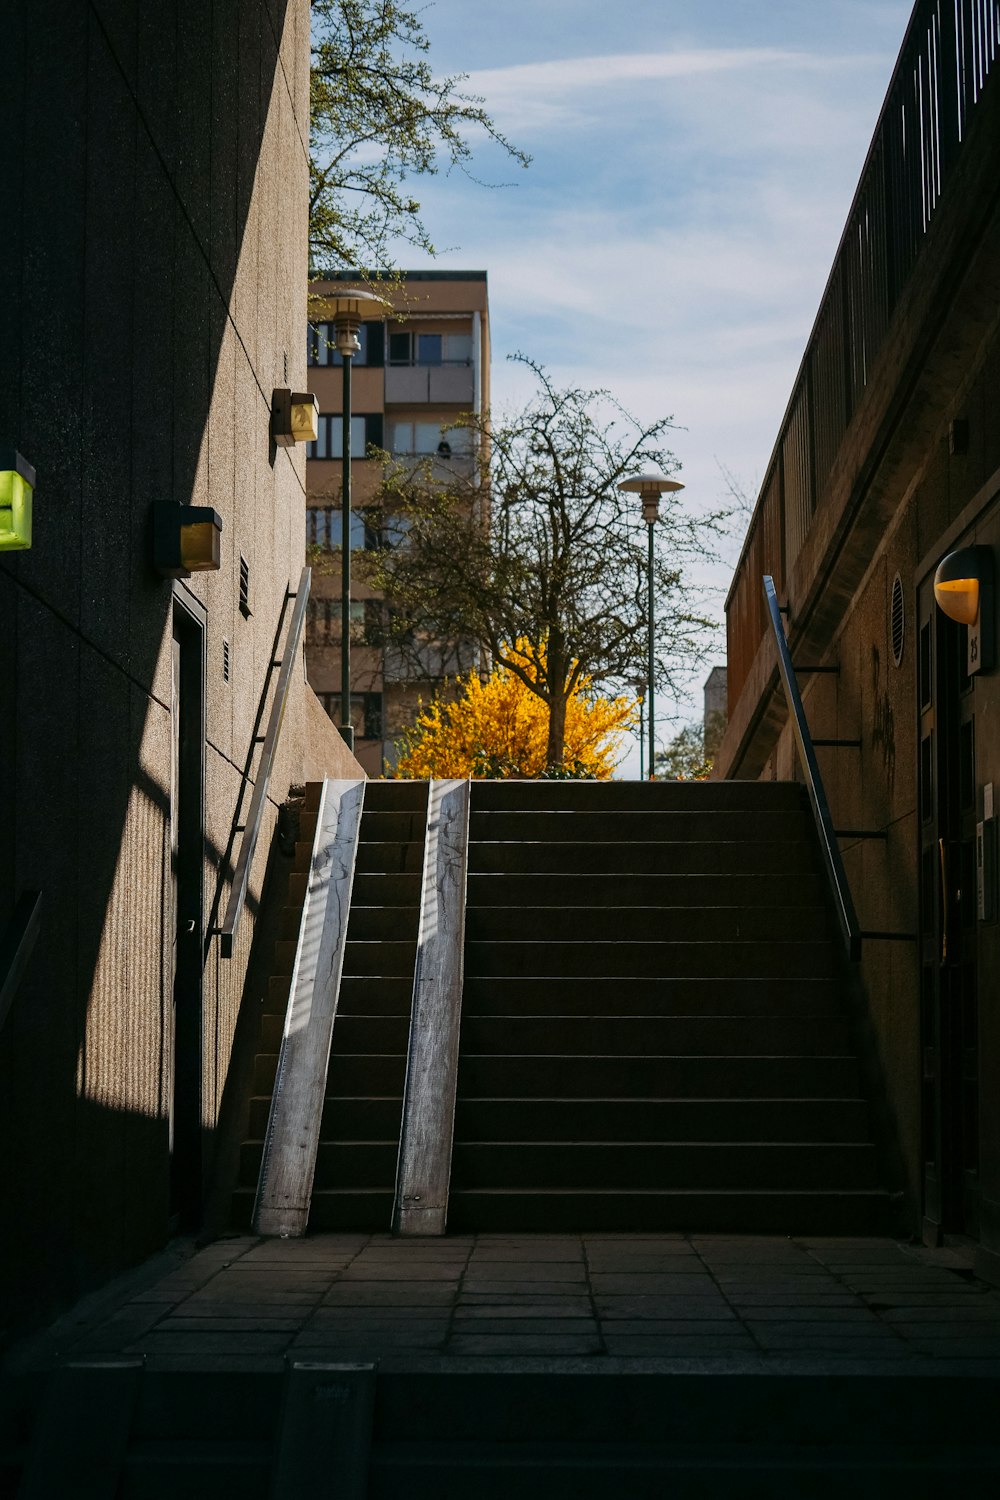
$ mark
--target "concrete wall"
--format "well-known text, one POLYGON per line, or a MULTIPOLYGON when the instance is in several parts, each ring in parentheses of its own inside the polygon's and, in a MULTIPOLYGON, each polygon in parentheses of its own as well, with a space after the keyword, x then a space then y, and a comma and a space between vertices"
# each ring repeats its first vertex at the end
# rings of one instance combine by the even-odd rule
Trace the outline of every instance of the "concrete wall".
MULTIPOLYGON (((918 588, 959 537, 1000 541, 995 515, 1000 489, 1000 203, 995 165, 1000 136, 1000 93, 993 79, 889 331, 799 556, 783 582, 793 660, 838 667, 840 673, 799 679, 813 738, 861 739, 861 747, 817 750, 836 827, 885 831, 885 840, 842 840, 846 870, 863 930, 917 934, 920 930, 916 609, 918 588), (895 665, 890 634, 890 596, 897 572, 903 587, 906 632, 901 662, 895 665)), ((862 974, 875 1045, 919 1231, 924 1140, 921 1118, 922 1056, 919 948, 915 942, 865 941, 862 974)), ((786 778, 800 776, 776 671, 773 639, 761 642, 716 762, 718 775, 786 778)), ((979 1028, 982 1244, 1000 1250, 1000 1115, 992 1082, 1000 1062, 1000 1018, 995 977, 1000 954, 996 924, 980 924, 977 936, 980 989, 979 1028)), ((979 786, 1000 776, 994 721, 1000 713, 1000 673, 975 681, 976 779, 979 786)))
MULTIPOLYGON (((0 443, 16 446, 38 469, 33 549, 0 558, 0 928, 23 890, 43 891, 43 932, 0 1040, 4 1288, 17 1315, 39 1316, 162 1243, 168 1232, 166 1106, 170 1013, 171 619, 175 590, 191 596, 207 613, 205 913, 208 930, 224 910, 236 842, 234 824, 288 589, 296 586, 304 556, 304 454, 269 442, 272 387, 305 384, 308 0, 162 0, 38 0, 5 16, 0 167, 0 291, 8 316, 0 346, 0 443), (159 499, 214 506, 223 516, 222 571, 174 584, 151 569, 150 506, 159 499), (251 617, 238 610, 240 554, 250 563, 251 617), (223 640, 230 642, 231 681, 223 682, 223 640)), ((332 730, 323 740, 302 674, 295 674, 248 906, 233 960, 222 960, 216 938, 206 944, 201 1115, 209 1160, 277 804, 306 771, 343 770, 342 746, 332 730)))

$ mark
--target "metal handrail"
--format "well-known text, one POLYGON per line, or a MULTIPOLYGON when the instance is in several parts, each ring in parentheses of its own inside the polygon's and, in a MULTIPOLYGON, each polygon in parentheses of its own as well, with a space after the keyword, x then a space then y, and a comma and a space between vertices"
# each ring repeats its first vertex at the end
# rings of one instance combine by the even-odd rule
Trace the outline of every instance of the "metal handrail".
POLYGON ((221 937, 221 957, 232 958, 234 938, 243 912, 253 860, 262 821, 274 756, 282 724, 289 685, 302 634, 311 585, 311 568, 305 567, 302 571, 296 592, 290 596, 296 600, 287 636, 261 757, 224 920, 219 930, 221 937))
POLYGON ((773 579, 770 575, 764 575, 763 582, 765 600, 775 638, 779 672, 789 709, 796 746, 805 775, 807 789, 818 832, 822 857, 829 878, 838 920, 848 957, 853 963, 859 960, 862 936, 831 818, 825 791, 785 635, 773 579))
POLYGON ((17 902, 11 919, 0 940, 0 1029, 3 1025, 39 934, 42 897, 41 892, 31 891, 23 894, 17 902))

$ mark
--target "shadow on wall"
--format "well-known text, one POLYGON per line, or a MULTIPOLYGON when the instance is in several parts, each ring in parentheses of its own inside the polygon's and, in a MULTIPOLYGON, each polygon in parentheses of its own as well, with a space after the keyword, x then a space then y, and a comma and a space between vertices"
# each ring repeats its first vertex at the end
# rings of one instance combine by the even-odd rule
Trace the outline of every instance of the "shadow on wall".
MULTIPOLYGON (((163 1065, 170 1009, 169 794, 158 771, 169 770, 171 585, 150 570, 149 508, 154 499, 196 500, 210 423, 239 432, 235 398, 214 404, 220 353, 237 277, 259 279, 256 247, 244 245, 270 101, 280 81, 278 48, 289 0, 173 0, 152 7, 137 0, 39 0, 5 15, 0 167, 0 293, 12 320, 0 345, 0 441, 18 447, 38 469, 33 549, 0 559, 0 682, 0 926, 23 889, 44 890, 44 929, 0 1039, 0 1198, 6 1206, 0 1285, 8 1302, 0 1327, 40 1320, 161 1242, 167 1231, 167 1166, 163 1065)), ((256 284, 240 292, 249 318, 257 319, 256 284)), ((258 375, 256 392, 265 423, 269 392, 258 375)), ((243 344, 253 365, 257 321, 243 344)), ((229 852, 213 847, 207 855, 217 867, 229 852)))

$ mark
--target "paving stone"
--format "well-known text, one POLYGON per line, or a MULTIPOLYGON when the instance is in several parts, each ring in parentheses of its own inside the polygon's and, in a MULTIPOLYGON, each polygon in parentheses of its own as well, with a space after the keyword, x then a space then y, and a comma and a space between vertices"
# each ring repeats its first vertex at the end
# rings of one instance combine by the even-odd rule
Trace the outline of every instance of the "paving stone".
POLYGON ((439 1322, 450 1317, 448 1307, 434 1306, 430 1307, 364 1307, 360 1308, 322 1307, 317 1309, 303 1326, 353 1326, 388 1327, 422 1323, 439 1322))
POLYGON ((683 1318, 736 1317, 730 1303, 720 1296, 702 1295, 686 1297, 674 1295, 658 1296, 651 1294, 625 1295, 596 1292, 594 1298, 595 1305, 602 1316, 642 1316, 647 1314, 683 1318))
POLYGON ((333 1285, 322 1299, 320 1306, 400 1305, 404 1306, 431 1305, 451 1305, 455 1296, 455 1284, 431 1281, 413 1282, 356 1281, 351 1283, 340 1282, 333 1285))
POLYGON ((474 1257, 470 1260, 466 1278, 467 1284, 484 1279, 496 1282, 544 1281, 555 1282, 584 1282, 585 1274, 582 1258, 574 1261, 496 1261, 480 1260, 474 1257))
POLYGON ((447 1345, 447 1352, 452 1355, 525 1356, 589 1355, 601 1353, 601 1343, 597 1335, 531 1334, 486 1334, 458 1333, 452 1335, 447 1345))
POLYGON ((914 1325, 939 1324, 961 1329, 970 1325, 1000 1327, 1000 1318, 995 1308, 981 1307, 973 1304, 948 1307, 928 1307, 900 1306, 885 1311, 883 1315, 885 1321, 895 1326, 898 1322, 906 1322, 914 1325))
POLYGON ((426 1281, 458 1282, 461 1269, 451 1262, 422 1262, 410 1261, 404 1265, 357 1261, 352 1264, 337 1281, 339 1285, 354 1284, 359 1282, 426 1281))
POLYGON ((360 1349, 370 1349, 373 1353, 386 1349, 406 1348, 435 1349, 443 1345, 448 1335, 448 1323, 412 1325, 390 1328, 384 1327, 368 1329, 307 1328, 297 1335, 290 1346, 294 1349, 317 1348, 341 1348, 346 1345, 360 1349))
POLYGON ((453 1334, 512 1334, 517 1336, 543 1334, 572 1334, 597 1336, 599 1332, 596 1320, 592 1317, 561 1318, 555 1317, 526 1320, 513 1317, 497 1317, 489 1319, 466 1320, 457 1315, 452 1324, 453 1334))
POLYGON ((591 1274, 668 1274, 672 1273, 687 1274, 689 1270, 704 1272, 704 1267, 696 1256, 653 1256, 609 1258, 595 1255, 588 1258, 588 1268, 591 1274))
POLYGON ((128 1348, 128 1352, 155 1354, 183 1354, 197 1356, 212 1354, 262 1354, 280 1352, 289 1346, 290 1335, 285 1332, 246 1331, 240 1332, 204 1331, 199 1329, 194 1331, 162 1332, 154 1330, 128 1348))
POLYGON ((524 1254, 523 1250, 518 1247, 502 1246, 476 1246, 469 1258, 470 1266, 511 1262, 536 1264, 564 1264, 579 1265, 583 1260, 583 1249, 578 1244, 567 1248, 555 1247, 531 1246, 530 1256, 524 1254))
POLYGON ((315 1291, 301 1291, 292 1292, 269 1289, 265 1286, 250 1288, 225 1288, 214 1286, 209 1290, 194 1293, 189 1297, 174 1304, 185 1309, 202 1306, 219 1306, 228 1302, 238 1305, 244 1305, 249 1302, 261 1306, 265 1305, 290 1307, 297 1306, 309 1307, 317 1302, 330 1284, 326 1283, 315 1291))
POLYGON ((605 1333, 605 1346, 610 1356, 637 1356, 667 1358, 681 1357, 686 1358, 756 1352, 756 1346, 749 1336, 734 1334, 723 1337, 703 1335, 689 1337, 671 1336, 612 1335, 605 1333))
POLYGON ((468 1274, 462 1282, 463 1295, 472 1293, 487 1296, 514 1291, 523 1296, 549 1296, 563 1288, 583 1291, 586 1287, 586 1281, 581 1278, 573 1281, 561 1280, 535 1280, 519 1283, 514 1279, 474 1278, 468 1274))
POLYGON ((617 1292, 624 1294, 656 1293, 661 1294, 704 1295, 714 1289, 712 1280, 702 1270, 700 1274, 692 1273, 677 1275, 666 1273, 649 1274, 639 1273, 633 1274, 593 1272, 590 1279, 594 1292, 607 1293, 617 1292))
POLYGON ((560 1295, 556 1293, 546 1296, 518 1296, 512 1293, 470 1294, 463 1291, 456 1303, 456 1311, 468 1316, 490 1315, 501 1309, 504 1315, 514 1315, 526 1317, 569 1314, 590 1315, 592 1310, 591 1299, 585 1294, 560 1295))
POLYGON ((527 1322, 537 1319, 575 1317, 593 1317, 590 1301, 586 1298, 560 1300, 528 1304, 512 1299, 505 1304, 494 1300, 480 1304, 457 1303, 455 1310, 455 1319, 473 1321, 499 1317, 516 1319, 527 1322))
POLYGON ((738 1308, 752 1309, 759 1307, 783 1308, 812 1307, 835 1309, 841 1307, 865 1309, 866 1305, 861 1299, 847 1291, 828 1291, 824 1288, 797 1293, 759 1291, 751 1293, 729 1293, 729 1300, 738 1308))
POLYGON ((946 1338, 922 1336, 909 1341, 909 1345, 916 1353, 932 1355, 937 1358, 958 1359, 986 1359, 994 1361, 1000 1360, 1000 1339, 954 1338, 946 1338))
POLYGON ((975 1295, 974 1289, 969 1288, 970 1296, 958 1290, 946 1292, 920 1292, 904 1291, 893 1293, 861 1294, 869 1306, 885 1309, 909 1307, 916 1308, 936 1308, 957 1310, 968 1306, 976 1307, 987 1303, 988 1299, 975 1295))
POLYGON ((806 1322, 821 1322, 831 1327, 858 1324, 879 1327, 879 1321, 875 1314, 862 1306, 832 1308, 824 1304, 818 1306, 772 1307, 760 1306, 744 1310, 745 1320, 750 1324, 758 1321, 795 1323, 806 1322))
POLYGON ((675 1319, 621 1319, 601 1318, 601 1330, 606 1338, 625 1336, 682 1336, 696 1338, 719 1336, 738 1338, 744 1336, 739 1323, 732 1319, 679 1320, 675 1319))
POLYGON ((285 1317, 252 1317, 248 1318, 236 1317, 228 1318, 224 1317, 198 1318, 183 1316, 175 1316, 165 1319, 158 1328, 165 1332, 179 1332, 196 1330, 200 1332, 250 1332, 254 1331, 294 1333, 302 1327, 302 1319, 285 1317))
POLYGON ((745 1325, 760 1343, 771 1346, 805 1347, 818 1348, 827 1347, 836 1348, 847 1342, 892 1344, 899 1341, 895 1333, 874 1321, 866 1324, 850 1325, 822 1322, 772 1323, 747 1319, 745 1325))

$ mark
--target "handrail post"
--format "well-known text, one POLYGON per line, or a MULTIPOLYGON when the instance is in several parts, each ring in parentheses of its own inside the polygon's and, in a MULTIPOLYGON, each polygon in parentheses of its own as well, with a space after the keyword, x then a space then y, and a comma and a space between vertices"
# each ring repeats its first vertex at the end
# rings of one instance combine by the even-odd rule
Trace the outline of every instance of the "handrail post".
POLYGON ((797 750, 806 778, 807 791, 818 831, 822 858, 830 881, 838 920, 848 958, 855 963, 860 957, 860 930, 836 836, 833 827, 824 786, 807 722, 784 630, 773 579, 765 573, 763 580, 765 601, 775 639, 779 672, 787 701, 797 750))
POLYGON ((283 653, 275 692, 249 810, 246 820, 225 917, 219 932, 221 937, 221 956, 226 959, 232 958, 235 934, 240 921, 248 888, 252 865, 260 830, 274 756, 282 725, 289 686, 302 634, 311 583, 311 568, 304 567, 294 596, 295 604, 283 653))

